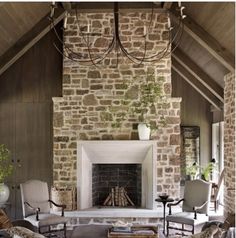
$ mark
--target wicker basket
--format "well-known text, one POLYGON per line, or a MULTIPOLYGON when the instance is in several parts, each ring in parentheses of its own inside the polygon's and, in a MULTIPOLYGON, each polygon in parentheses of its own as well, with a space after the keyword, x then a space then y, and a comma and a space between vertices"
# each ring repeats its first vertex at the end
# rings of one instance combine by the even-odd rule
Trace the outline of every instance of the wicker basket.
MULTIPOLYGON (((65 210, 69 211, 76 210, 76 189, 75 187, 69 188, 60 188, 52 187, 51 190, 51 197, 52 201, 53 201, 58 204, 64 204, 66 205, 66 209, 65 210)), ((52 206, 53 211, 59 211, 62 209, 53 205, 52 206)))

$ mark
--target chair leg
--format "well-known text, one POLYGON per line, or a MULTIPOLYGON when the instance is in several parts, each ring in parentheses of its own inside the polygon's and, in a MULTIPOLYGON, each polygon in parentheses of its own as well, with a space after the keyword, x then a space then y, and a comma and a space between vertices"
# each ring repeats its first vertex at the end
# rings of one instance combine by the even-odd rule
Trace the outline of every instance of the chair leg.
POLYGON ((49 237, 51 238, 51 228, 52 227, 48 226, 49 237))
POLYGON ((66 223, 64 223, 64 237, 66 238, 66 223))
POLYGON ((216 213, 217 210, 217 201, 215 199, 214 204, 214 209, 216 213))
POLYGON ((192 227, 192 233, 193 235, 195 231, 194 230, 194 224, 192 227))
POLYGON ((167 221, 167 238, 169 235, 169 221, 167 221))
POLYGON ((182 224, 182 236, 184 236, 184 224, 182 224))

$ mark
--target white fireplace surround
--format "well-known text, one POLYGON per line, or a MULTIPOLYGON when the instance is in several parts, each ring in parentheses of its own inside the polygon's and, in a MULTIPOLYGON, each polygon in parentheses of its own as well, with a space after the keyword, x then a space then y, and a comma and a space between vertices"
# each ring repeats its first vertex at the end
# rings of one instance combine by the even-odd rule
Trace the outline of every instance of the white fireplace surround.
POLYGON ((131 140, 113 141, 115 140, 107 141, 99 141, 77 141, 77 194, 78 208, 79 210, 91 208, 92 206, 92 164, 142 164, 142 198, 141 200, 142 208, 151 209, 156 209, 156 205, 155 200, 157 192, 156 189, 157 185, 156 184, 157 179, 156 170, 156 150, 156 141, 141 141, 131 140))

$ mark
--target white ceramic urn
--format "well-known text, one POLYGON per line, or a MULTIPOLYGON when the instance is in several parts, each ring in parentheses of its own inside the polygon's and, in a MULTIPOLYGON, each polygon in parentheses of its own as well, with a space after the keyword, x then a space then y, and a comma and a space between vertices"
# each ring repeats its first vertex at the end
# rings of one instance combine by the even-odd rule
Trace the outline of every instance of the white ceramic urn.
POLYGON ((7 201, 9 197, 10 193, 10 191, 7 185, 3 183, 0 183, 0 204, 5 204, 7 201))
POLYGON ((148 140, 150 139, 150 135, 151 131, 150 127, 149 127, 144 123, 140 123, 138 126, 139 141, 140 140, 148 140))

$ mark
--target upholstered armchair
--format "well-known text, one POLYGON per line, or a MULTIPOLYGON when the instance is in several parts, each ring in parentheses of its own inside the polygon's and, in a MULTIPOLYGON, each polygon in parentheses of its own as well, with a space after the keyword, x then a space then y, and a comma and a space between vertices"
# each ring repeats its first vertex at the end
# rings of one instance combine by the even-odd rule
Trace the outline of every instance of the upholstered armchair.
POLYGON ((64 217, 64 213, 65 205, 59 205, 50 200, 49 195, 48 187, 47 183, 42 181, 36 180, 30 180, 20 185, 21 190, 21 194, 23 213, 24 219, 29 221, 31 224, 37 228, 39 233, 50 233, 56 230, 51 230, 51 226, 56 225, 63 224, 63 229, 64 233, 64 237, 66 237, 66 224, 68 219, 64 217), (62 210, 61 216, 50 213, 50 204, 54 204, 56 206, 61 208, 62 210))
POLYGON ((169 229, 173 229, 180 230, 183 232, 190 232, 194 235, 194 226, 204 223, 208 220, 208 212, 210 203, 211 191, 211 183, 201 180, 193 180, 191 181, 186 181, 185 185, 184 194, 184 198, 175 203, 171 203, 167 205, 169 208, 169 214, 166 218, 167 224, 167 236, 169 233, 169 229), (176 213, 177 214, 172 214, 171 208, 181 203, 182 201, 182 212, 176 213), (182 227, 178 228, 170 225, 170 223, 178 223, 182 225, 182 227), (192 227, 192 229, 186 229, 184 225, 188 225, 192 227))

